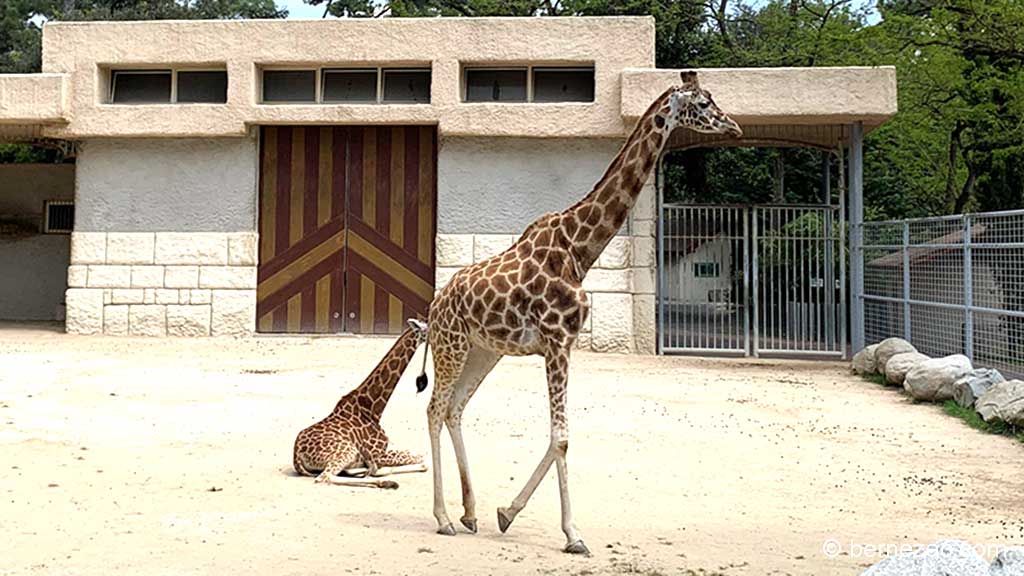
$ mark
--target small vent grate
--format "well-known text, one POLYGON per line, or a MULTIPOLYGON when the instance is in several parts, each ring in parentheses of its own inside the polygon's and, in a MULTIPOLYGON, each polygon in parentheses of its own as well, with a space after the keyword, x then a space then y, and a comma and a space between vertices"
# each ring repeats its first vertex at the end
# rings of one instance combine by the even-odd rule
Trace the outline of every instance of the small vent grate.
POLYGON ((45 214, 44 233, 51 234, 67 234, 72 232, 74 220, 74 204, 70 201, 47 201, 45 205, 45 214))

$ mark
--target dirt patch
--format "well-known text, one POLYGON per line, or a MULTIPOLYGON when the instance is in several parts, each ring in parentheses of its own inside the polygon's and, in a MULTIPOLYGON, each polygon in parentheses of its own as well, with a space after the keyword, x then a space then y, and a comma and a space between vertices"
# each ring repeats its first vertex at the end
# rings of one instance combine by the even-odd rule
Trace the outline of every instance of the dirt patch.
MULTIPOLYGON (((287 338, 167 340, 69 337, 51 332, 7 329, 0 336, 0 574, 356 573, 361 574, 599 574, 850 575, 874 561, 863 546, 927 543, 946 536, 992 545, 1024 544, 1024 475, 1019 474, 1024 448, 1011 439, 978 433, 931 405, 913 405, 894 392, 862 381, 835 363, 740 361, 575 354, 570 387, 570 480, 575 520, 594 556, 586 560, 562 554, 556 483, 552 472, 507 534, 498 533, 493 510, 509 504, 547 448, 547 393, 539 359, 504 359, 468 407, 463 425, 478 502, 480 534, 434 535, 430 474, 399 475, 397 492, 318 485, 291 473, 291 448, 296 432, 327 414, 339 396, 363 379, 392 341, 366 338, 287 338)), ((408 371, 383 419, 394 446, 428 452, 424 410, 430 396, 415 393, 414 370, 408 371)), ((461 516, 457 469, 447 438, 444 444, 445 485, 450 517, 461 516)))

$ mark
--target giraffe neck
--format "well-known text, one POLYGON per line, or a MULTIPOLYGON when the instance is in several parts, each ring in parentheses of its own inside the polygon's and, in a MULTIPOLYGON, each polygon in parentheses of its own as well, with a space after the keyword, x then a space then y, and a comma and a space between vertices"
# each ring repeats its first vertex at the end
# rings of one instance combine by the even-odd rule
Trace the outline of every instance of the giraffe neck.
POLYGON ((419 342, 417 336, 412 329, 406 329, 366 379, 355 389, 346 395, 339 403, 336 409, 340 409, 346 401, 354 402, 357 406, 368 413, 375 421, 379 421, 386 406, 401 376, 418 348, 419 342))
POLYGON ((566 211, 566 216, 573 216, 578 227, 569 234, 574 252, 585 274, 621 227, 654 169, 673 126, 668 119, 668 101, 671 90, 667 90, 648 109, 637 123, 613 161, 590 193, 566 211))

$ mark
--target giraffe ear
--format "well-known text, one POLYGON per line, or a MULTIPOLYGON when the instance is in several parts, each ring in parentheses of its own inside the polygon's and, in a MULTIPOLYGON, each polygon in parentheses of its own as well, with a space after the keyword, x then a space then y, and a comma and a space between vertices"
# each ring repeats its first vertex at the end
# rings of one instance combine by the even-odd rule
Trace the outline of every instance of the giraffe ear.
POLYGON ((680 74, 683 90, 691 90, 699 88, 699 83, 697 75, 697 72, 691 70, 689 71, 682 71, 680 74))

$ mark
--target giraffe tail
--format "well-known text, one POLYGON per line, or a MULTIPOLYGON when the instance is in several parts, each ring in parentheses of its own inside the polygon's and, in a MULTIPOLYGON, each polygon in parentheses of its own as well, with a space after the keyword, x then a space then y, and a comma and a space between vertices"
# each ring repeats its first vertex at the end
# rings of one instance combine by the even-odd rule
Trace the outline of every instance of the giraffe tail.
POLYGON ((429 349, 429 340, 425 344, 421 373, 417 376, 416 381, 417 393, 423 392, 428 386, 429 381, 426 372, 426 366, 429 349))

